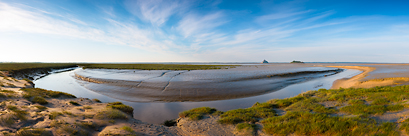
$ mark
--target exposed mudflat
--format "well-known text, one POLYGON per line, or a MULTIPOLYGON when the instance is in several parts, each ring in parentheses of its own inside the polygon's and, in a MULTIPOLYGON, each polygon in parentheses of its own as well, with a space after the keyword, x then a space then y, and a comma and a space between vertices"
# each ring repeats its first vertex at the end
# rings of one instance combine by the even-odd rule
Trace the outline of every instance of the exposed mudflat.
POLYGON ((336 68, 313 67, 309 65, 297 64, 273 64, 269 65, 254 65, 240 66, 236 68, 217 70, 203 70, 181 71, 155 70, 119 70, 93 69, 79 70, 75 72, 76 79, 88 82, 82 85, 87 89, 122 100, 138 102, 155 101, 204 101, 221 100, 248 97, 259 95, 275 91, 292 84, 301 82, 321 77, 330 76, 343 71, 336 68))

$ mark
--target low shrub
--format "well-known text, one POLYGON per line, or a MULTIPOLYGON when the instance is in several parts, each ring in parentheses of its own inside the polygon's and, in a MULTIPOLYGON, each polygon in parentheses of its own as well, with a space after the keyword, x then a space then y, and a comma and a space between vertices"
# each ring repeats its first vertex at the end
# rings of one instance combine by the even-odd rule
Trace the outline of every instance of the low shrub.
POLYGON ((91 100, 97 102, 101 103, 102 102, 98 99, 93 99, 91 100))

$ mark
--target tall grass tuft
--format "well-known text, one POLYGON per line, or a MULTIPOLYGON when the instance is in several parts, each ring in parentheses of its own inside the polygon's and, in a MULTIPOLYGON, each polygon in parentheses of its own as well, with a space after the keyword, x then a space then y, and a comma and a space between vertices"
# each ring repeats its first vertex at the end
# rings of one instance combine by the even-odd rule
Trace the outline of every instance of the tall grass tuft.
POLYGON ((190 118, 188 119, 194 120, 198 120, 202 119, 204 115, 209 114, 211 114, 217 111, 215 108, 205 107, 198 107, 200 108, 196 108, 186 111, 182 111, 184 112, 179 113, 179 117, 183 118, 188 117, 190 118))

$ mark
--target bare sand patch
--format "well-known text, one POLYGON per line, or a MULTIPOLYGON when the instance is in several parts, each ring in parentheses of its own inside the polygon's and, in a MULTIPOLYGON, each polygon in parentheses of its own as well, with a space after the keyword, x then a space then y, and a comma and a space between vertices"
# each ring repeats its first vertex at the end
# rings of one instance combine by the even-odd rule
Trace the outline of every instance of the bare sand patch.
POLYGON ((348 79, 342 79, 336 80, 331 88, 332 89, 336 89, 341 87, 344 88, 351 88, 349 87, 358 88, 370 88, 378 86, 392 86, 399 85, 408 84, 409 80, 409 77, 389 77, 389 78, 385 76, 378 76, 377 79, 372 79, 364 80, 365 78, 366 77, 370 75, 372 71, 376 70, 376 68, 374 67, 360 66, 326 66, 328 67, 332 67, 348 69, 354 69, 363 71, 362 73, 348 79))

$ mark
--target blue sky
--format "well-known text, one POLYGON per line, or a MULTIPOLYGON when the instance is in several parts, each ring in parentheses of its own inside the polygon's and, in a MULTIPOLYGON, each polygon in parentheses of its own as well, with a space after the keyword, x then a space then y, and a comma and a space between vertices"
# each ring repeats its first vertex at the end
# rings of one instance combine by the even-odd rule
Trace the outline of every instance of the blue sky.
POLYGON ((13 62, 257 62, 265 59, 271 62, 288 62, 294 60, 299 60, 309 62, 386 62, 409 63, 409 1, 351 0, 297 0, 293 1, 221 0, 216 1, 202 0, 139 0, 112 1, 106 0, 0 0, 0 42, 1 54, 0 61, 13 62))

